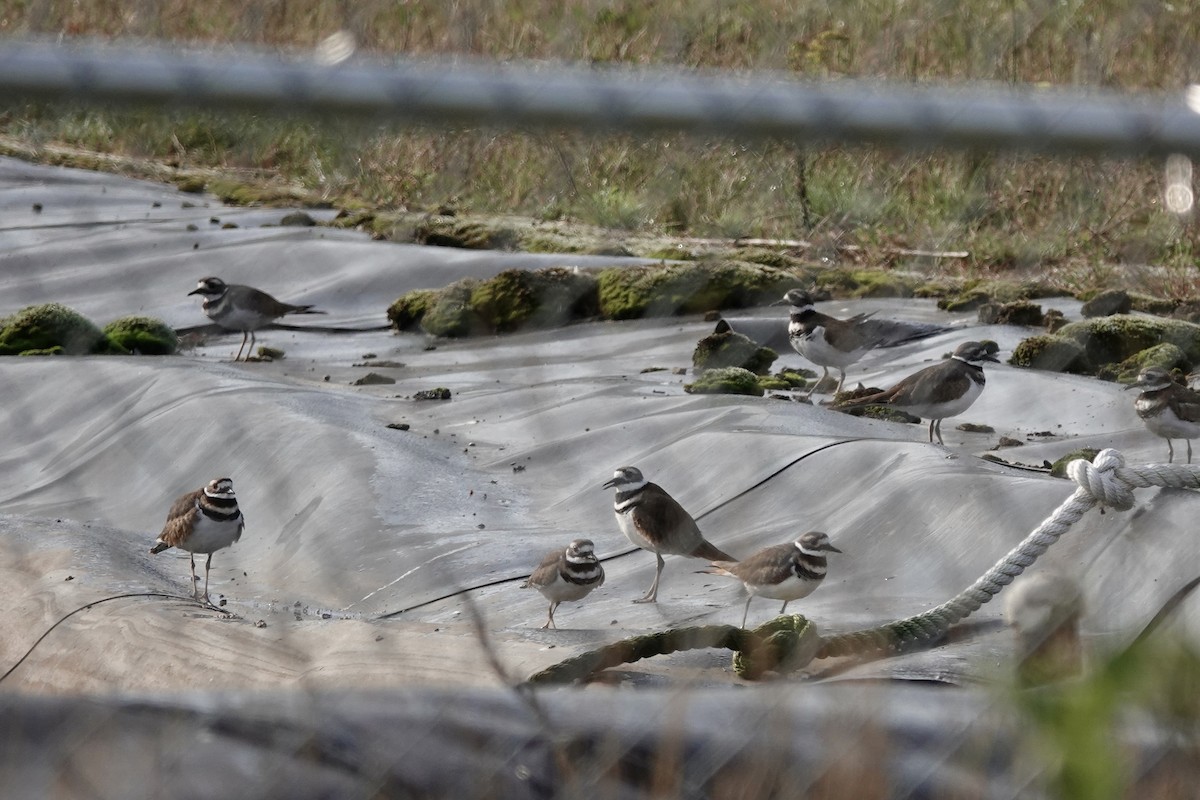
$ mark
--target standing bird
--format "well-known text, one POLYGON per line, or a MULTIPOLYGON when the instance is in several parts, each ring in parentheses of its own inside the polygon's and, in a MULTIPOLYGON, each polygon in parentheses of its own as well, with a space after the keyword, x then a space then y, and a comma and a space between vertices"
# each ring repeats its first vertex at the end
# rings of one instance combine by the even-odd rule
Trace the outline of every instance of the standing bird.
POLYGON ((928 441, 932 442, 936 432, 939 444, 945 445, 940 432, 940 423, 945 418, 958 415, 971 406, 986 386, 982 363, 986 361, 1000 363, 993 354, 996 350, 995 343, 968 341, 959 345, 950 358, 912 374, 884 391, 836 404, 832 407, 839 410, 875 405, 896 408, 930 420, 928 441))
POLYGON ((741 627, 745 628, 751 600, 756 596, 784 601, 780 614, 784 613, 789 602, 808 596, 822 583, 827 571, 826 552, 842 553, 831 544, 826 533, 813 531, 802 534, 795 542, 768 547, 740 562, 717 561, 701 572, 737 578, 742 581, 749 595, 746 603, 741 627))
POLYGON ((575 539, 563 550, 555 550, 547 553, 538 566, 520 588, 535 588, 550 602, 548 619, 541 629, 556 628, 553 615, 560 602, 581 600, 593 590, 603 585, 605 577, 603 568, 595 555, 593 542, 586 539, 575 539))
POLYGON ((292 305, 279 301, 267 293, 247 285, 227 284, 218 277, 207 277, 199 280, 198 285, 189 295, 201 294, 204 298, 202 305, 203 312, 218 325, 226 330, 243 332, 243 339, 235 360, 239 360, 249 337, 250 347, 246 357, 253 351, 255 342, 255 331, 287 314, 322 314, 326 312, 316 310, 310 305, 292 305))
POLYGON ((231 479, 219 478, 211 481, 202 489, 179 496, 172 505, 163 529, 150 553, 155 554, 174 546, 191 553, 191 574, 194 597, 199 600, 194 554, 207 553, 203 601, 211 604, 208 593, 209 573, 212 555, 216 551, 230 546, 239 540, 244 528, 244 518, 239 510, 231 479))
POLYGON ((639 603, 656 602, 661 575, 665 564, 662 554, 684 555, 709 560, 737 561, 704 539, 693 518, 660 486, 646 480, 640 470, 626 465, 615 470, 613 478, 604 484, 605 489, 616 488, 614 509, 619 526, 631 543, 640 548, 655 553, 657 562, 656 573, 651 587, 643 597, 632 602, 639 603))
POLYGON ((1160 367, 1147 367, 1140 372, 1136 381, 1126 389, 1138 388, 1142 390, 1135 402, 1135 410, 1151 432, 1168 440, 1169 463, 1173 461, 1173 438, 1185 439, 1187 446, 1187 460, 1190 465, 1192 457, 1191 439, 1200 437, 1200 394, 1175 382, 1168 371, 1160 367))
POLYGON ((845 369, 883 341, 874 326, 864 325, 872 314, 860 314, 845 320, 835 318, 816 311, 811 297, 805 290, 791 289, 775 304, 790 303, 788 334, 790 344, 798 353, 811 362, 823 368, 822 380, 814 384, 814 389, 829 376, 829 367, 836 367, 840 374, 835 394, 842 391, 846 375, 845 369))

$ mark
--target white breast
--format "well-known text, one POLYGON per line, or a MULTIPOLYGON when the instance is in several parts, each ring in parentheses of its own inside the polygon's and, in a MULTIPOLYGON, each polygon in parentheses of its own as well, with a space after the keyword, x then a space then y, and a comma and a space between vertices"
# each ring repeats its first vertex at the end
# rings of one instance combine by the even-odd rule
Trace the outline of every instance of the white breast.
POLYGON ((898 406, 904 410, 924 419, 937 420, 955 416, 967 410, 983 391, 984 386, 971 379, 967 392, 957 399, 938 403, 930 403, 914 405, 898 406))
MULTIPOLYGON (((1150 431, 1164 438, 1181 438, 1190 439, 1200 437, 1200 424, 1179 419, 1169 406, 1165 406, 1160 414, 1143 417, 1144 422, 1150 431)), ((1136 403, 1136 407, 1139 412, 1143 412, 1154 405, 1149 402, 1144 403, 1139 399, 1136 403)))
POLYGON ((179 548, 192 553, 208 554, 229 546, 236 542, 240 537, 244 523, 243 519, 240 515, 233 520, 225 521, 214 520, 200 513, 191 533, 184 542, 178 545, 179 548))
POLYGON ((789 601, 803 598, 811 594, 820 583, 820 580, 804 579, 800 578, 793 573, 786 579, 778 584, 771 585, 755 586, 744 584, 748 592, 754 595, 770 599, 789 601))
POLYGON ((621 530, 629 541, 636 547, 653 552, 659 552, 654 544, 640 534, 633 522, 632 517, 632 512, 622 514, 616 512, 616 517, 621 530))
POLYGON ((863 347, 848 352, 839 350, 831 346, 825 339, 825 330, 823 326, 818 326, 809 334, 804 334, 798 323, 793 330, 789 330, 790 340, 793 346, 800 354, 813 363, 823 367, 830 366, 842 369, 856 362, 871 348, 863 347))

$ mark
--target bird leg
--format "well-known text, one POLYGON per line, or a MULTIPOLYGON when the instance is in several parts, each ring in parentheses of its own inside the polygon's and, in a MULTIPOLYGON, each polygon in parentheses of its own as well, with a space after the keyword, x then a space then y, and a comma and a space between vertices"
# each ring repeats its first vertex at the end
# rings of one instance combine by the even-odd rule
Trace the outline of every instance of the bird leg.
POLYGON ((646 594, 641 598, 631 602, 638 603, 651 603, 656 602, 657 594, 661 575, 665 564, 664 560, 660 554, 655 553, 657 562, 656 575, 650 588, 646 594))
MULTIPOLYGON (((806 395, 803 396, 806 398, 811 398, 815 391, 826 378, 828 378, 828 367, 823 367, 823 373, 821 378, 814 382, 813 386, 806 395)), ((839 391, 840 389, 840 383, 839 385, 839 391)))
POLYGON ((240 360, 242 355, 243 349, 245 348, 248 337, 250 333, 249 331, 243 331, 243 339, 238 351, 235 357, 234 361, 236 362, 240 360))
POLYGON ((208 591, 210 566, 211 564, 212 553, 209 553, 205 563, 205 579, 203 599, 207 603, 211 605, 211 602, 208 591))
POLYGON ((1186 440, 1187 446, 1187 463, 1190 464, 1192 460, 1192 450, 1190 442, 1190 439, 1186 440))
POLYGON ((197 593, 198 583, 195 569, 194 554, 189 554, 191 573, 191 579, 193 590, 193 598, 198 600, 199 598, 197 593))
POLYGON ((837 386, 834 393, 835 397, 842 392, 844 384, 846 377, 846 373, 843 368, 839 368, 840 376, 837 386))
POLYGON ((938 419, 939 420, 931 420, 930 427, 930 436, 929 441, 932 443, 935 431, 938 440, 938 444, 944 446, 944 442, 940 430, 940 424, 942 420, 938 419))
POLYGON ((748 616, 748 611, 750 603, 754 596, 753 594, 749 594, 747 600, 744 610, 743 619, 741 625, 742 629, 746 629, 746 623, 748 616))
POLYGON ((548 629, 550 628, 557 629, 553 619, 553 614, 559 602, 552 602, 549 607, 549 613, 547 622, 540 629, 548 629))
POLYGON ((1168 447, 1169 453, 1168 463, 1173 463, 1173 446, 1170 438, 1167 438, 1168 447))
POLYGON ((786 608, 788 604, 789 601, 784 601, 784 602, 781 608, 780 615, 782 615, 786 612, 786 608))

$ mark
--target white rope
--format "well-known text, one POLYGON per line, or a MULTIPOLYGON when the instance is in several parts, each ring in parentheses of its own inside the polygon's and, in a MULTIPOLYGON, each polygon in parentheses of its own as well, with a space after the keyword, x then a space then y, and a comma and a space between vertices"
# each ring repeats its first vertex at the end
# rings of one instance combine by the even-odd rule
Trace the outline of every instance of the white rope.
POLYGON ((943 635, 948 628, 976 611, 1030 566, 1076 522, 1088 511, 1097 505, 1119 511, 1129 510, 1134 504, 1133 489, 1154 486, 1173 488, 1200 488, 1200 465, 1152 464, 1126 468, 1123 455, 1115 449, 1104 449, 1091 462, 1081 459, 1069 462, 1066 473, 1078 486, 1075 492, 1018 545, 968 588, 950 601, 906 621, 906 626, 914 626, 928 638, 943 635))

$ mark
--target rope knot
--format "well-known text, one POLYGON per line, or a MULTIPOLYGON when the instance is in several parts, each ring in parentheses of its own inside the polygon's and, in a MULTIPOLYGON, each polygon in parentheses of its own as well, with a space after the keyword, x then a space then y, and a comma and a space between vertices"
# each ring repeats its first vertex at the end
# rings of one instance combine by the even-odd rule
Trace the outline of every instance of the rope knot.
POLYGON ((1123 511, 1132 508, 1134 503, 1133 487, 1116 474, 1124 468, 1124 457, 1119 451, 1110 448, 1099 451, 1092 463, 1080 458, 1067 464, 1067 474, 1079 487, 1087 492, 1099 505, 1123 511))
POLYGON ((814 658, 821 645, 821 638, 814 623, 800 615, 789 615, 775 618, 749 632, 733 657, 733 668, 738 675, 748 680, 757 680, 767 672, 787 672, 802 668, 814 658))

